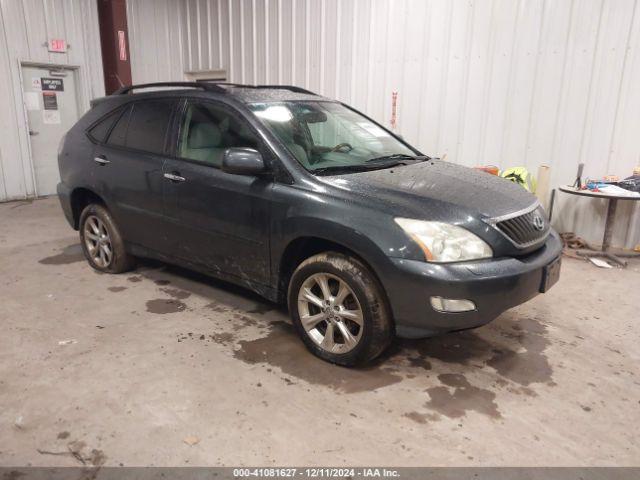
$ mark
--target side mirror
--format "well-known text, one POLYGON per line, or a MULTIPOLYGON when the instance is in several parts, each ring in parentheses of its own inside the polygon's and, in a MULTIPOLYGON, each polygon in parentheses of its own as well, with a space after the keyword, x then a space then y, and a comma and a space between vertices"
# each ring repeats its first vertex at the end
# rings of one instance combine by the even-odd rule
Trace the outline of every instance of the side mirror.
POLYGON ((266 167, 261 154, 256 150, 249 148, 243 148, 235 147, 227 149, 224 153, 222 163, 222 171, 232 174, 252 176, 256 176, 266 172, 266 167))

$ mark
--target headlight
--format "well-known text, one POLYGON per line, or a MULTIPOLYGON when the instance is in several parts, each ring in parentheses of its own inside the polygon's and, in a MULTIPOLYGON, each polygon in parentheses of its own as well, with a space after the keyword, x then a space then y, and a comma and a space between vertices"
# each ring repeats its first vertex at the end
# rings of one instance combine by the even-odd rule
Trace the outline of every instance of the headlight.
POLYGON ((402 218, 395 218, 395 222, 420 246, 424 253, 427 261, 440 263, 482 259, 492 257, 493 253, 491 247, 476 235, 461 227, 445 223, 402 218))

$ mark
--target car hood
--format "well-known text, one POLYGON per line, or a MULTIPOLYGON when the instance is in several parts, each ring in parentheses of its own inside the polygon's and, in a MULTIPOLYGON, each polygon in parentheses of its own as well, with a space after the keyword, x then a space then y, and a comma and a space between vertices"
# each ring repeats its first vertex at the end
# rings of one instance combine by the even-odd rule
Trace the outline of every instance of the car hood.
POLYGON ((519 185, 499 177, 474 169, 439 160, 430 160, 423 162, 405 166, 319 178, 333 186, 364 197, 373 202, 382 202, 389 205, 395 213, 407 212, 414 215, 418 212, 423 212, 423 217, 440 218, 472 214, 477 217, 492 218, 503 216, 525 209, 536 202, 536 198, 519 185))

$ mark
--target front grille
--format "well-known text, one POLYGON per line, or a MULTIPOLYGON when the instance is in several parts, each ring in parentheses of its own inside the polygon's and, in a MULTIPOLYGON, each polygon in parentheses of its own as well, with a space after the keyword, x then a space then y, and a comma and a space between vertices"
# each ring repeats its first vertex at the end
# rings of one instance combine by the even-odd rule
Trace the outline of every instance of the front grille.
POLYGON ((528 212, 518 216, 499 221, 494 225, 517 246, 523 248, 533 245, 545 239, 549 232, 550 226, 545 213, 541 206, 538 207, 528 212))

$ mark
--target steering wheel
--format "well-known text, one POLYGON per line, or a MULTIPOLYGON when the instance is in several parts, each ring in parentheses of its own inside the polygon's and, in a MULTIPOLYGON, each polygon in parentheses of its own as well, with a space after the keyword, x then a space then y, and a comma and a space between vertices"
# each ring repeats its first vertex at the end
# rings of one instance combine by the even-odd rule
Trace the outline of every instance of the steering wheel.
POLYGON ((353 150, 353 147, 348 143, 340 143, 332 148, 329 152, 336 152, 347 153, 353 150))

